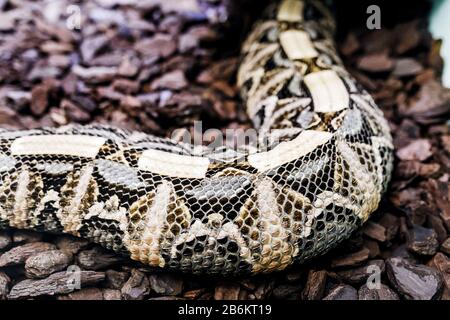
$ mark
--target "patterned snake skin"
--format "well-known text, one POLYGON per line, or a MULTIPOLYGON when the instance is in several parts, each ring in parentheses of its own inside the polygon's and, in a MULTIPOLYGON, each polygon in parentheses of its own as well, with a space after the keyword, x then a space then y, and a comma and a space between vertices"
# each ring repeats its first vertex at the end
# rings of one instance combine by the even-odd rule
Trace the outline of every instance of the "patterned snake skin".
POLYGON ((376 208, 389 180, 392 168, 392 143, 387 123, 371 97, 346 71, 336 53, 333 41, 334 21, 326 7, 319 1, 284 0, 271 6, 263 19, 257 23, 243 46, 243 57, 238 76, 238 82, 250 116, 258 133, 259 149, 213 151, 136 132, 127 132, 116 128, 93 126, 71 126, 18 131, 0 130, 0 228, 16 228, 70 234, 88 239, 148 265, 200 274, 251 274, 281 270, 294 263, 300 263, 324 253, 346 238, 365 221, 376 208))

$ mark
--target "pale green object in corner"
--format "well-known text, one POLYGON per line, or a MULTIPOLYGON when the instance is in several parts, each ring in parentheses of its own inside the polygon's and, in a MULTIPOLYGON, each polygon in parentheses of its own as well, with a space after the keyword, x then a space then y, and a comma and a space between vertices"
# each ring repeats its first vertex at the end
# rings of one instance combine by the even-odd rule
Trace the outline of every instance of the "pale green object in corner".
POLYGON ((446 87, 450 87, 450 0, 433 0, 433 7, 430 24, 430 28, 435 38, 439 38, 443 40, 441 54, 444 60, 444 72, 442 81, 446 87))

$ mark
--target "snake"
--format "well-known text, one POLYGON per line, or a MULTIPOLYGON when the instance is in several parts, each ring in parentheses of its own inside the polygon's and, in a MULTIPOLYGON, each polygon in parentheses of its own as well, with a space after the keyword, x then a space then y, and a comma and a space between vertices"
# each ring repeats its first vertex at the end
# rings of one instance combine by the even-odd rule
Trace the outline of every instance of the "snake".
POLYGON ((151 267, 193 274, 230 275, 249 275, 279 271, 322 255, 342 242, 363 225, 377 208, 390 180, 393 164, 393 145, 387 121, 371 96, 346 69, 337 52, 334 37, 336 24, 330 9, 322 2, 315 0, 284 0, 271 3, 263 15, 255 23, 243 44, 237 79, 246 112, 253 123, 256 138, 237 147, 225 146, 212 148, 106 125, 87 125, 71 124, 56 128, 48 127, 33 129, 0 129, 0 228, 12 228, 71 235, 83 238, 151 267))

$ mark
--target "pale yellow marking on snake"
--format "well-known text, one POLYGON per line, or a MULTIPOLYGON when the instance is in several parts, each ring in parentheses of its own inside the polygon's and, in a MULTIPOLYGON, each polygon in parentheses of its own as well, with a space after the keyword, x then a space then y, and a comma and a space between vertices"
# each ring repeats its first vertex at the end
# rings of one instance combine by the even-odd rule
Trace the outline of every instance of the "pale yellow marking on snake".
POLYGON ((74 189, 75 195, 71 200, 67 208, 61 208, 57 214, 61 221, 65 231, 73 234, 78 232, 80 226, 83 218, 80 214, 80 209, 81 203, 87 192, 89 185, 91 181, 92 175, 94 168, 93 166, 89 166, 84 168, 80 176, 78 183, 74 189))
POLYGON ((164 230, 164 226, 166 222, 166 217, 168 213, 168 207, 170 203, 170 198, 172 189, 167 181, 163 181, 157 188, 154 200, 152 205, 147 212, 145 225, 146 227, 142 236, 142 245, 146 247, 141 249, 147 253, 149 265, 154 266, 164 267, 165 263, 164 259, 160 254, 160 248, 159 244, 164 230))
POLYGON ((241 85, 248 79, 254 77, 255 73, 259 75, 261 72, 264 76, 264 68, 259 68, 255 71, 251 71, 255 69, 255 66, 262 58, 273 55, 278 48, 278 44, 271 44, 269 45, 260 46, 260 50, 255 50, 255 54, 250 56, 246 58, 247 63, 239 70, 238 75, 238 84, 241 85))
POLYGON ((299 30, 288 30, 280 33, 280 42, 282 47, 289 59, 293 60, 310 59, 318 56, 318 53, 311 42, 310 37, 306 32, 299 30))
POLYGON ((162 175, 183 178, 204 178, 206 174, 210 162, 208 158, 204 157, 180 155, 157 150, 145 150, 142 154, 138 161, 138 168, 141 170, 150 172, 162 175))
POLYGON ((255 26, 255 32, 251 33, 248 37, 244 43, 242 47, 242 51, 247 52, 256 50, 257 48, 267 46, 267 44, 263 44, 259 43, 258 38, 258 36, 266 31, 271 28, 275 28, 278 26, 278 22, 273 20, 269 20, 269 21, 258 22, 255 26))
POLYGON ((302 234, 302 238, 309 236, 312 230, 314 218, 319 216, 328 205, 333 204, 349 209, 353 211, 357 214, 359 213, 359 206, 353 203, 350 198, 342 196, 334 192, 329 191, 325 191, 317 195, 317 199, 314 201, 313 206, 312 214, 306 216, 307 220, 306 220, 302 234))
MULTIPOLYGON (((267 106, 266 109, 266 114, 267 116, 265 120, 266 120, 263 126, 263 128, 268 130, 273 126, 280 116, 294 110, 307 107, 310 104, 311 100, 310 98, 299 98, 288 104, 280 108, 271 114, 267 113, 267 106)), ((275 104, 271 109, 273 111, 278 101, 277 99, 274 104, 275 104)))
POLYGON ((120 201, 116 194, 111 197, 111 198, 104 202, 97 203, 90 207, 88 213, 84 216, 84 220, 90 219, 95 216, 102 219, 116 221, 119 223, 119 228, 123 231, 126 229, 127 223, 126 209, 124 207, 120 207, 120 201))
POLYGON ((372 170, 370 173, 370 170, 366 170, 368 175, 372 182, 376 187, 381 194, 382 188, 382 174, 381 157, 379 153, 379 146, 378 142, 371 137, 372 145, 364 144, 366 143, 355 142, 351 143, 347 141, 347 145, 356 153, 359 161, 362 157, 363 158, 368 161, 371 155, 374 157, 376 166, 375 165, 376 170, 372 170), (363 155, 359 155, 360 152, 363 155), (381 179, 379 178, 381 174, 381 179))
POLYGON ((358 200, 360 201, 360 207, 354 212, 364 221, 366 221, 371 213, 378 207, 381 195, 378 191, 372 176, 366 167, 362 165, 358 158, 357 153, 351 149, 349 145, 344 141, 337 141, 337 147, 341 155, 347 162, 349 166, 351 174, 358 184, 361 194, 358 200))
POLYGON ((250 251, 242 235, 236 225, 230 222, 228 222, 223 225, 217 237, 219 239, 225 236, 225 235, 229 237, 231 239, 235 240, 238 245, 240 249, 240 257, 244 260, 250 263, 251 263, 250 252, 250 251))
POLYGON ((256 91, 253 96, 249 96, 247 104, 247 111, 252 117, 256 113, 255 109, 265 97, 272 88, 279 86, 284 84, 286 80, 292 77, 295 71, 294 69, 286 69, 276 74, 256 91))
POLYGON ((210 236, 213 230, 209 228, 199 220, 195 220, 191 225, 187 232, 183 233, 179 236, 176 239, 173 243, 171 249, 170 248, 171 256, 175 257, 178 251, 177 246, 183 243, 191 241, 196 237, 205 236, 210 236))
POLYGON ((381 193, 383 189, 383 182, 384 180, 383 173, 382 158, 380 152, 380 148, 383 147, 389 148, 393 148, 392 144, 393 143, 384 137, 371 137, 372 145, 372 151, 375 157, 376 165, 376 172, 379 183, 379 192, 381 193))
MULTIPOLYGON (((279 100, 277 96, 269 96, 257 104, 252 111, 253 115, 259 112, 263 107, 265 108, 264 113, 265 117, 267 115, 272 115, 277 105, 279 100)), ((264 123, 260 125, 262 126, 261 130, 265 128, 265 123, 264 123)), ((267 117, 271 119, 271 116, 267 117)), ((263 120, 266 121, 266 119, 263 120)))
POLYGON ((34 220, 35 219, 42 213, 45 208, 46 204, 50 202, 54 202, 53 206, 59 209, 59 205, 58 202, 60 199, 59 195, 56 191, 52 190, 48 190, 42 198, 39 204, 34 212, 32 212, 33 216, 34 220))
POLYGON ((10 226, 20 228, 26 227, 27 216, 28 210, 27 208, 29 192, 28 191, 28 186, 30 182, 30 175, 28 170, 24 168, 20 173, 17 179, 17 189, 15 194, 14 213, 10 222, 10 226))
POLYGON ((248 156, 248 160, 250 164, 261 172, 277 167, 283 164, 297 159, 309 153, 321 145, 325 144, 333 137, 333 133, 311 130, 305 130, 299 134, 296 138, 290 141, 282 142, 274 148, 266 152, 256 153, 248 156))
POLYGON ((336 72, 329 70, 322 71, 311 73, 305 76, 304 81, 310 92, 314 103, 314 111, 326 113, 335 112, 345 109, 349 106, 349 94, 343 82, 336 73, 336 72))
POLYGON ((11 154, 15 156, 24 155, 62 155, 75 156, 89 158, 95 158, 101 146, 105 143, 106 139, 101 137, 82 135, 39 135, 35 136, 27 136, 16 139, 11 146, 11 154))
POLYGON ((275 191, 273 182, 267 180, 263 180, 256 186, 256 206, 260 214, 257 224, 261 232, 260 236, 262 248, 259 259, 253 263, 252 271, 257 272, 267 272, 275 269, 280 270, 284 269, 290 262, 295 249, 287 240, 288 234, 284 228, 281 218, 282 214, 277 202, 277 195, 275 191), (281 261, 278 258, 283 257, 281 261))
POLYGON ((303 16, 304 2, 303 2, 296 0, 285 0, 281 3, 277 16, 277 20, 281 21, 294 22, 302 22, 303 20, 303 16))

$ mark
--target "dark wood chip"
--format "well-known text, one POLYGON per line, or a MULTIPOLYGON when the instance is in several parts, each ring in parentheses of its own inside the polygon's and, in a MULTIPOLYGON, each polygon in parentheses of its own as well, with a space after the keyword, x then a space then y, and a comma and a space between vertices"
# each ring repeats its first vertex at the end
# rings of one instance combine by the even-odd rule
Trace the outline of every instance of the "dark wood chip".
POLYGON ((112 270, 107 270, 106 273, 106 277, 105 281, 106 283, 106 287, 112 289, 121 289, 128 279, 129 278, 129 274, 128 272, 112 270))
POLYGON ((402 58, 395 61, 395 66, 393 71, 393 75, 397 77, 413 76, 418 74, 423 71, 423 65, 418 62, 414 59, 410 58, 402 58))
POLYGON ((369 251, 367 248, 363 248, 363 249, 357 252, 341 257, 332 260, 331 267, 334 268, 353 266, 359 265, 363 263, 368 259, 369 255, 369 251))
POLYGON ((8 295, 10 283, 11 281, 9 277, 4 273, 0 272, 0 300, 2 300, 6 299, 7 295, 8 295))
POLYGON ((403 54, 410 50, 416 48, 420 43, 422 39, 422 31, 419 27, 420 20, 416 20, 414 21, 401 24, 396 26, 394 31, 396 36, 395 50, 397 54, 403 54))
POLYGON ((0 267, 12 266, 25 263, 28 258, 38 253, 56 249, 56 247, 54 244, 42 242, 34 242, 15 247, 4 253, 0 257, 0 267))
POLYGON ((41 115, 45 112, 48 105, 48 97, 50 88, 46 85, 39 85, 35 87, 34 87, 31 93, 31 111, 32 111, 34 115, 41 115))
POLYGON ((448 238, 442 243, 441 247, 441 251, 447 254, 448 255, 450 255, 450 237, 448 238))
POLYGON ((120 300, 122 299, 122 295, 120 290, 110 289, 103 289, 102 291, 103 299, 106 300, 120 300))
POLYGON ((144 273, 136 269, 132 269, 131 274, 129 278, 122 288, 121 291, 123 299, 128 300, 143 300, 150 292, 150 285, 148 279, 144 273))
POLYGON ((151 90, 166 89, 178 90, 182 89, 187 86, 187 81, 185 77, 183 72, 180 70, 175 70, 175 71, 167 73, 163 75, 159 78, 153 81, 151 85, 151 90))
POLYGON ((305 287, 302 293, 303 298, 306 300, 319 300, 323 298, 326 284, 327 276, 327 271, 323 270, 310 270, 307 279, 305 287))
POLYGON ((177 45, 172 36, 163 34, 156 34, 153 38, 140 40, 135 44, 134 49, 138 52, 143 56, 149 57, 166 58, 173 54, 177 49, 177 45))
POLYGON ((101 272, 87 271, 81 271, 77 273, 62 271, 51 275, 47 278, 39 280, 26 279, 14 285, 8 295, 8 299, 22 299, 35 297, 70 293, 77 289, 77 284, 78 280, 81 287, 92 285, 104 280, 105 274, 101 272))
POLYGON ((302 289, 299 285, 287 284, 283 284, 278 286, 272 291, 272 296, 274 299, 281 300, 298 300, 300 296, 301 289, 302 289))
POLYGON ((170 274, 154 274, 149 276, 150 286, 153 292, 167 296, 172 294, 173 296, 181 294, 183 287, 183 279, 178 276, 170 274))
POLYGON ((328 293, 328 295, 322 300, 358 300, 358 293, 356 289, 351 286, 347 285, 338 285, 328 293))
POLYGON ((82 58, 84 62, 89 64, 99 50, 100 50, 110 42, 109 36, 102 34, 96 36, 84 39, 80 46, 81 54, 82 58))
POLYGON ((372 72, 384 72, 392 70, 394 67, 394 61, 385 53, 378 53, 364 56, 359 60, 358 64, 358 68, 365 71, 372 72))
POLYGON ((411 160, 424 161, 432 155, 431 148, 431 142, 427 139, 417 139, 406 146, 397 150, 396 155, 401 160, 411 160))
POLYGON ((68 295, 60 296, 59 295, 58 300, 103 300, 103 293, 101 289, 97 288, 86 288, 70 293, 68 295))
POLYGON ((420 300, 429 300, 439 298, 443 283, 442 278, 438 271, 429 267, 422 265, 415 265, 404 259, 398 258, 392 258, 387 260, 387 271, 388 277, 391 283, 405 299, 420 300))
POLYGON ((386 231, 385 227, 377 223, 370 221, 368 222, 367 222, 363 229, 363 233, 367 236, 380 242, 382 242, 386 241, 386 231))
POLYGON ((220 284, 215 287, 214 298, 216 300, 238 300, 241 289, 240 285, 236 283, 222 283, 224 284, 220 284))
POLYGON ((85 239, 78 238, 67 235, 61 235, 56 238, 55 242, 57 247, 62 251, 68 255, 73 255, 77 254, 80 250, 84 249, 88 246, 89 242, 85 239))
POLYGON ((97 270, 104 269, 117 264, 122 261, 122 258, 109 251, 107 251, 101 248, 96 246, 96 247, 90 250, 84 250, 79 253, 77 257, 78 263, 82 268, 89 270, 97 270))
POLYGON ((7 232, 3 231, 0 231, 0 251, 4 250, 9 247, 12 242, 11 236, 7 232))
POLYGON ((360 284, 366 281, 370 276, 375 275, 380 275, 384 273, 385 265, 383 260, 372 260, 363 266, 354 269, 350 269, 336 272, 338 278, 345 282, 353 285, 360 284))
POLYGON ((72 257, 59 250, 49 250, 51 251, 46 251, 35 254, 28 258, 25 263, 25 269, 27 277, 39 279, 40 278, 44 278, 55 272, 63 270, 67 268, 71 261, 72 257))
POLYGON ((399 300, 399 298, 397 294, 391 289, 387 286, 381 283, 379 288, 369 288, 365 283, 358 291, 358 296, 359 300, 399 300))
POLYGON ((434 268, 439 271, 441 275, 444 282, 445 288, 446 291, 450 290, 450 258, 447 256, 441 253, 437 253, 433 258, 428 264, 430 266, 434 268))
POLYGON ((410 230, 408 234, 408 249, 412 252, 416 254, 427 256, 431 256, 435 254, 439 245, 436 232, 432 229, 422 227, 422 226, 415 225, 410 230))

